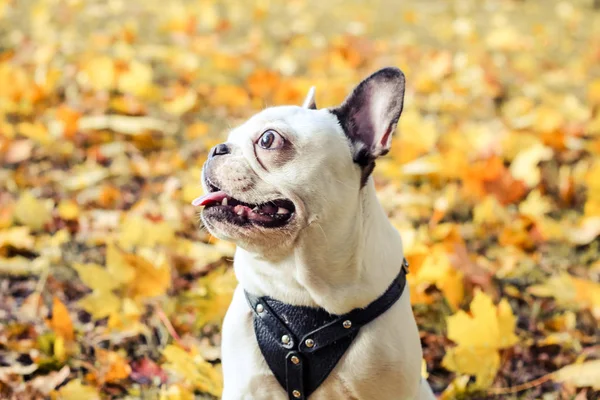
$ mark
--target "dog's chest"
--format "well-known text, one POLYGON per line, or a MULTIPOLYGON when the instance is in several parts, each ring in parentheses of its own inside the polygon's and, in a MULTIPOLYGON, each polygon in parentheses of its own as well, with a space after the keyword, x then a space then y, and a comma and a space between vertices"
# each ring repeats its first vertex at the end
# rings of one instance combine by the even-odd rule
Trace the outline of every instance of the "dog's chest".
MULTIPOLYGON (((390 311, 361 329, 356 338, 324 382, 311 395, 308 400, 322 400, 335 398, 354 399, 359 400, 377 398, 381 399, 394 398, 405 393, 411 399, 418 387, 421 356, 420 347, 413 345, 419 341, 407 296, 394 305, 390 311), (411 318, 404 323, 400 321, 407 316, 411 318)), ((226 317, 223 328, 223 366, 225 385, 224 400, 242 399, 263 399, 286 400, 288 396, 273 374, 259 348, 253 325, 253 315, 244 297, 243 289, 238 288, 226 317)), ((308 324, 317 324, 317 320, 308 324)))

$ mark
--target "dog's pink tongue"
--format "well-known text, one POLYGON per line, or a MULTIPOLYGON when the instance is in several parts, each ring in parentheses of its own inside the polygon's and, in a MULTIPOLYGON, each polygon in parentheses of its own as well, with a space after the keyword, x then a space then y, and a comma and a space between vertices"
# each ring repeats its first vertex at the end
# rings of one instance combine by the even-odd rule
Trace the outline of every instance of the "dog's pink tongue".
POLYGON ((192 201, 192 205, 195 206, 202 206, 206 205, 210 203, 221 203, 223 199, 227 197, 227 195, 222 191, 215 191, 217 192, 212 192, 205 195, 197 198, 192 201))

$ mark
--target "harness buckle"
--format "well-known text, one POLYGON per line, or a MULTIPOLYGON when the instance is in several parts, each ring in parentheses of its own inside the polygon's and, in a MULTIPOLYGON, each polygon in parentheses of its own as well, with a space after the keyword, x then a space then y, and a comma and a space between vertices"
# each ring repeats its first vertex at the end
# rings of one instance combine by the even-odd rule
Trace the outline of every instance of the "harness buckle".
POLYGON ((403 258, 402 266, 402 270, 403 270, 405 274, 409 274, 409 264, 406 258, 403 258))

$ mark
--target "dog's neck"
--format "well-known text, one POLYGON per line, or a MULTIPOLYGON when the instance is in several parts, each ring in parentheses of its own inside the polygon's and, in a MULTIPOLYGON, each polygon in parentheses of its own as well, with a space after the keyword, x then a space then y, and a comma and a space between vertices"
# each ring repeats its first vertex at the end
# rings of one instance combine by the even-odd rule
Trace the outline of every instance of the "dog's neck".
POLYGON ((302 233, 292 253, 277 259, 267 259, 238 247, 234 263, 237 278, 244 289, 258 296, 268 296, 289 304, 321 307, 333 314, 343 314, 357 307, 364 307, 381 295, 400 271, 403 255, 401 238, 389 221, 376 196, 373 180, 369 180, 354 202, 345 200, 346 208, 340 211, 343 215, 330 216, 328 221, 313 220, 302 233))

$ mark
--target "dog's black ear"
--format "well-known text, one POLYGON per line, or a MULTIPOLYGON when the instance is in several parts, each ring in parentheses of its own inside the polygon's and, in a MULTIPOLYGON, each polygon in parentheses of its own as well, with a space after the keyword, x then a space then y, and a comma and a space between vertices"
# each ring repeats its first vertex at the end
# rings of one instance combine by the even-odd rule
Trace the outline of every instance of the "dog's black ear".
POLYGON ((305 99, 302 106, 304 108, 315 110, 317 109, 316 103, 315 100, 315 88, 313 85, 309 90, 305 99))
POLYGON ((354 152, 354 161, 363 167, 364 181, 373 169, 375 158, 385 154, 389 151, 391 144, 391 138, 403 108, 403 102, 405 87, 405 77, 401 70, 392 67, 379 70, 361 82, 339 107, 330 110, 338 119, 345 133, 351 141, 354 152))

